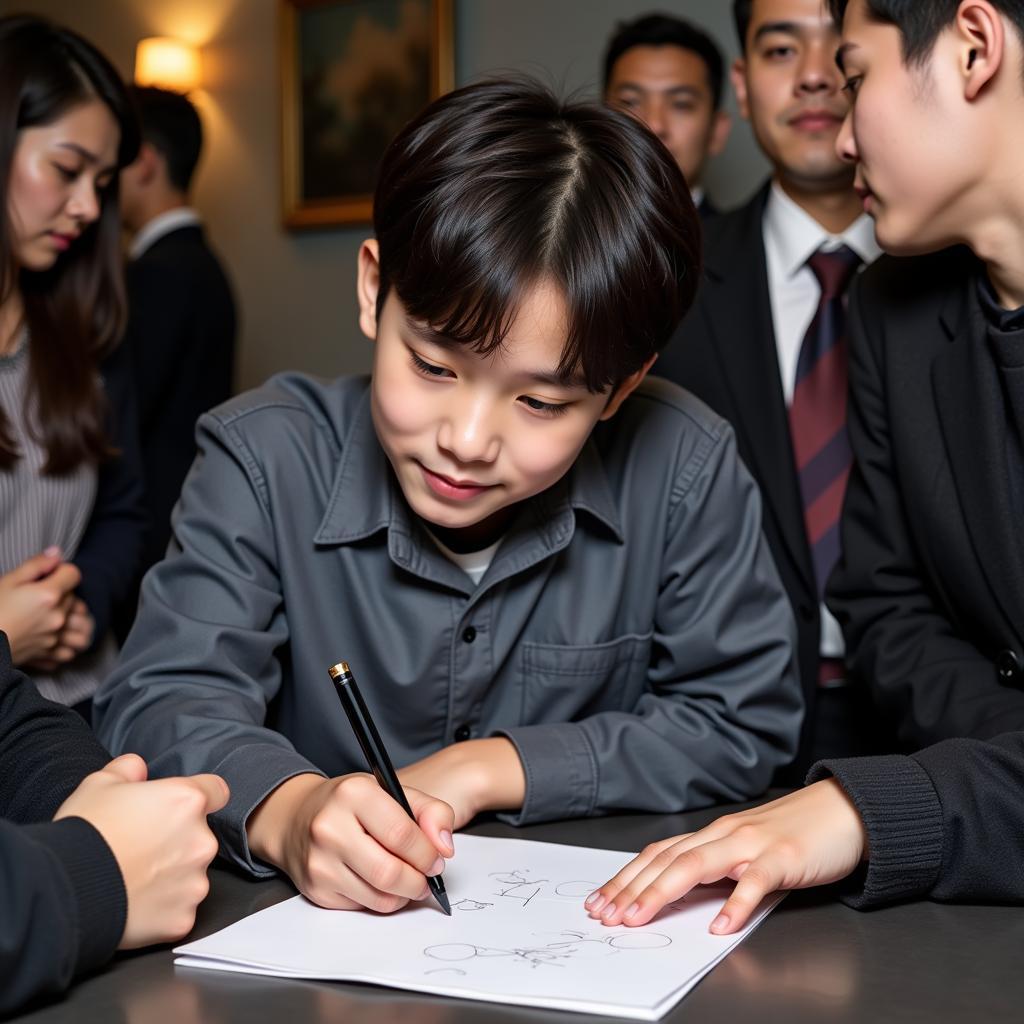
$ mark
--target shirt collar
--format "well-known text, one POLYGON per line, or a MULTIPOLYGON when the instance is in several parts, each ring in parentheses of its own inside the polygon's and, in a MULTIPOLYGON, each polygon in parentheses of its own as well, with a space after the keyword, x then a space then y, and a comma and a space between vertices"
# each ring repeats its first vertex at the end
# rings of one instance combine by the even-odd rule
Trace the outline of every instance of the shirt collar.
POLYGON ((131 259, 136 259, 140 256, 161 238, 173 231, 186 226, 201 226, 201 219, 198 211, 190 207, 178 207, 158 215, 150 220, 136 233, 130 245, 129 254, 131 259))
POLYGON ((791 278, 805 266, 809 258, 820 248, 837 248, 844 243, 861 258, 866 267, 881 255, 881 249, 876 241, 873 221, 864 213, 840 234, 827 232, 815 219, 788 196, 777 182, 773 181, 766 205, 764 217, 764 229, 765 243, 773 248, 778 257, 780 268, 787 278, 791 278))
MULTIPOLYGON (((394 528, 407 535, 411 534, 413 518, 374 429, 370 408, 370 391, 368 387, 357 408, 344 443, 341 459, 327 508, 314 538, 316 544, 348 544, 364 539, 381 530, 394 528)), ((589 438, 566 476, 533 500, 541 512, 537 521, 553 520, 560 509, 571 509, 586 513, 604 525, 621 544, 623 536, 618 510, 594 438, 589 438)))

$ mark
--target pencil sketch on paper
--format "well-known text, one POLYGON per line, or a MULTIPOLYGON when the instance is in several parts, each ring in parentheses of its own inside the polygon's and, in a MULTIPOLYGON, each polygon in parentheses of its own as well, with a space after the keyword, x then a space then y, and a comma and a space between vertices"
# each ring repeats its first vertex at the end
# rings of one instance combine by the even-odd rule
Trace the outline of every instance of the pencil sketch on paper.
POLYGON ((527 869, 514 869, 509 871, 493 872, 487 877, 495 879, 495 889, 490 895, 517 902, 525 907, 548 886, 548 890, 545 894, 545 898, 583 899, 598 887, 598 883, 584 880, 574 880, 555 882, 548 878, 536 877, 527 869))
MULTIPOLYGON (((600 936, 572 930, 553 933, 534 933, 534 938, 542 939, 544 934, 558 936, 555 940, 526 946, 506 948, 483 946, 467 943, 447 943, 428 946, 422 951, 427 958, 449 963, 491 958, 504 958, 534 969, 544 966, 563 967, 575 962, 592 958, 613 956, 630 951, 635 952, 663 948, 672 944, 672 939, 664 934, 646 931, 629 931, 600 936)), ((437 973, 435 968, 424 973, 437 973)))

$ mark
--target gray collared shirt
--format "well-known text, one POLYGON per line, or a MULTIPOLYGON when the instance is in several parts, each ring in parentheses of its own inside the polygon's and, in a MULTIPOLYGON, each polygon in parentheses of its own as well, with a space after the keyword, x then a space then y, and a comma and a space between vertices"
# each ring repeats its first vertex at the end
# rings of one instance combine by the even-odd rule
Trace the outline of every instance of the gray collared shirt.
POLYGON ((760 530, 760 495, 738 457, 731 428, 694 398, 666 381, 646 381, 609 422, 599 424, 565 479, 523 505, 479 586, 440 552, 407 506, 373 430, 366 379, 323 381, 288 373, 202 417, 197 428, 198 455, 175 513, 169 554, 145 579, 138 618, 116 670, 95 699, 96 730, 112 750, 141 752, 154 775, 217 772, 231 785, 231 801, 211 819, 226 855, 258 875, 268 871, 249 855, 244 826, 250 812, 285 779, 310 770, 337 776, 366 767, 326 671, 341 658, 350 663, 397 767, 467 736, 506 735, 519 751, 527 781, 525 804, 511 819, 521 823, 631 809, 667 812, 753 797, 794 753, 803 709, 792 659, 794 628, 791 611, 760 530))

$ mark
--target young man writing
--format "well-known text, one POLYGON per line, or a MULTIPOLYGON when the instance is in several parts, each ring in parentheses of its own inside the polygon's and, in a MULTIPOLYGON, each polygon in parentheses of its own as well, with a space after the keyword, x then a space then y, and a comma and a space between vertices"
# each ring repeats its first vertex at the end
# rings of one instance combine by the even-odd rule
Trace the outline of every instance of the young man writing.
POLYGON ((838 140, 839 153, 857 169, 856 184, 886 249, 908 255, 937 251, 937 255, 881 261, 860 280, 853 296, 850 432, 857 461, 843 515, 844 556, 829 595, 844 624, 853 655, 907 741, 942 740, 916 754, 822 762, 808 776, 813 785, 772 804, 720 820, 691 836, 668 840, 646 852, 591 898, 589 907, 609 923, 641 924, 695 884, 727 877, 740 879, 714 930, 739 929, 766 891, 840 880, 866 861, 847 899, 860 908, 912 897, 973 901, 1024 902, 1024 730, 1024 702, 1015 665, 1024 646, 1024 603, 1018 546, 1024 471, 1021 383, 1024 350, 1024 156, 1006 127, 1024 114, 1024 4, 1017 0, 934 0, 928 6, 896 0, 834 0, 831 8, 844 27, 838 59, 854 104, 838 140))
POLYGON ((375 199, 375 237, 361 247, 357 288, 361 327, 375 345, 373 378, 319 382, 289 374, 201 420, 200 451, 175 516, 172 552, 146 579, 137 624, 98 705, 100 733, 116 749, 141 749, 160 773, 216 766, 232 787, 232 802, 213 821, 227 856, 259 876, 279 867, 310 897, 325 906, 391 910, 426 893, 426 880, 453 851, 451 832, 482 811, 505 811, 515 823, 587 815, 628 807, 667 811, 758 793, 793 751, 802 708, 792 666, 792 616, 760 532, 759 500, 725 423, 673 386, 643 377, 693 297, 699 269, 699 225, 685 182, 666 150, 634 118, 598 105, 565 105, 528 80, 471 85, 438 100, 400 134, 384 156, 375 199), (350 663, 405 784, 419 827, 370 778, 326 673, 341 658, 350 663))

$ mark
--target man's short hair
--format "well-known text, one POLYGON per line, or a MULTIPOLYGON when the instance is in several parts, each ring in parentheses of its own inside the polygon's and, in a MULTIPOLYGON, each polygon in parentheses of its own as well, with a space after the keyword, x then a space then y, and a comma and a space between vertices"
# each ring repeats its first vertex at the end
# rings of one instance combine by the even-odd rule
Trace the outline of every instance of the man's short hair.
POLYGON ((187 192, 200 155, 202 144, 202 127, 198 113, 192 103, 182 94, 150 86, 133 86, 131 90, 138 112, 143 140, 153 146, 165 159, 170 183, 178 191, 187 192))
MULTIPOLYGON (((901 34, 903 58, 907 64, 922 63, 929 57, 940 34, 953 23, 960 5, 960 0, 866 0, 867 12, 875 20, 896 26, 901 34)), ((1012 21, 1020 34, 1024 38, 1024 0, 991 0, 993 6, 1012 21)), ((829 0, 829 8, 837 24, 841 24, 850 0, 829 0)))
POLYGON ((568 312, 567 339, 558 368, 563 375, 578 373, 595 394, 617 385, 662 348, 693 301, 700 274, 701 226, 682 173, 664 146, 636 118, 598 103, 563 101, 532 78, 515 77, 472 84, 439 98, 402 130, 383 155, 374 200, 374 227, 380 250, 378 317, 392 288, 410 316, 482 355, 499 350, 523 299, 532 287, 549 281, 561 291, 568 312))
POLYGON ((608 45, 604 61, 604 90, 607 91, 615 62, 627 51, 638 46, 660 46, 671 45, 696 54, 705 64, 715 110, 719 109, 722 101, 724 78, 724 59, 719 47, 707 33, 689 22, 676 17, 662 14, 649 14, 628 22, 620 22, 608 45))

